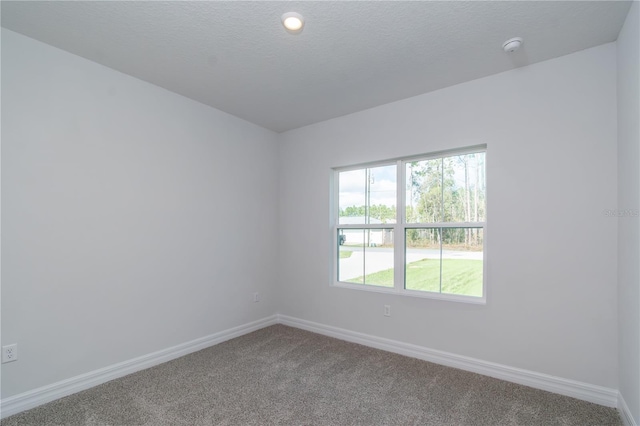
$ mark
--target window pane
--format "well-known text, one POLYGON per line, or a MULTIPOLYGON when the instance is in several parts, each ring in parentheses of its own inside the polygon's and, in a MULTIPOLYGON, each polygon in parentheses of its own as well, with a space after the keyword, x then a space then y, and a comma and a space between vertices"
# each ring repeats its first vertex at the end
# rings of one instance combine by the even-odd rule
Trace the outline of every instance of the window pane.
POLYGON ((397 180, 396 165, 391 165, 387 166, 375 167, 369 169, 369 187, 366 196, 368 199, 368 223, 377 224, 396 223, 396 208, 397 180))
POLYGON ((442 293, 481 297, 483 281, 483 228, 443 228, 442 233, 442 293))
POLYGON ((338 173, 339 185, 339 224, 372 224, 395 223, 396 219, 397 180, 396 165, 389 165, 343 172, 338 173))
POLYGON ((341 229, 338 231, 339 257, 338 281, 388 287, 393 287, 394 273, 393 229, 341 229))
POLYGON ((444 222, 485 222, 485 206, 486 194, 484 161, 485 153, 474 153, 443 158, 443 171, 444 177, 443 184, 444 222))
POLYGON ((366 237, 368 242, 365 255, 365 269, 364 284, 390 287, 394 287, 394 254, 393 233, 393 229, 373 229, 366 231, 366 237))
POLYGON ((339 224, 365 224, 365 213, 364 208, 365 204, 366 168, 357 170, 341 172, 338 175, 339 183, 339 224))
POLYGON ((362 283, 356 280, 364 275, 364 254, 365 230, 361 229, 338 229, 338 243, 339 247, 338 256, 338 281, 347 282, 351 282, 362 283))
POLYGON ((440 292, 440 237, 441 233, 439 228, 425 228, 423 229, 407 229, 405 240, 406 244, 405 267, 405 289, 414 290, 436 292, 440 292))
POLYGON ((406 175, 406 219, 407 223, 433 223, 442 221, 442 159, 439 158, 407 163, 405 171, 406 175))

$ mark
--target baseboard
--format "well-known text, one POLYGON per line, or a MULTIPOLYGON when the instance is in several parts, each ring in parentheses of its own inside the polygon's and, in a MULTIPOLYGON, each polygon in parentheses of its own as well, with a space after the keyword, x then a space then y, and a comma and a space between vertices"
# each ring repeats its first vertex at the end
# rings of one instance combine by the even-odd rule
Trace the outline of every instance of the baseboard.
POLYGON ((106 367, 42 387, 3 399, 0 403, 0 418, 4 418, 66 396, 130 374, 206 348, 277 323, 277 316, 273 315, 268 317, 216 333, 178 345, 139 357, 106 367))
POLYGON ((618 407, 625 426, 637 426, 624 400, 617 390, 598 386, 499 364, 361 333, 296 318, 277 314, 169 348, 90 372, 4 399, 0 400, 0 418, 4 418, 66 396, 118 378, 206 348, 274 324, 279 323, 347 341, 464 370, 481 374, 611 407, 618 407))
POLYGON ((631 412, 624 399, 622 394, 618 393, 617 406, 621 416, 624 426, 638 426, 638 423, 634 419, 631 412))
POLYGON ((278 314, 279 323, 347 341, 456 368, 484 375, 575 398, 610 407, 616 407, 618 402, 618 391, 614 389, 603 387, 526 370, 450 353, 361 333, 300 319, 278 314))

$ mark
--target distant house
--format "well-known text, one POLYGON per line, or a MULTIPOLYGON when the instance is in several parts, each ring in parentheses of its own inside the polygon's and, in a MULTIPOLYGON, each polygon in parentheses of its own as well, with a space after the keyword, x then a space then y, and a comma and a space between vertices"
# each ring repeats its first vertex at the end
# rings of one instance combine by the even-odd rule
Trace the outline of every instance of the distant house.
MULTIPOLYGON (((396 221, 386 222, 390 225, 390 229, 341 229, 340 234, 345 236, 345 245, 361 245, 373 247, 393 244, 393 235, 392 228, 396 221)), ((355 216, 353 217, 340 217, 339 222, 342 225, 352 225, 365 224, 365 216, 355 216)), ((374 218, 369 218, 369 224, 384 224, 381 220, 374 218)))

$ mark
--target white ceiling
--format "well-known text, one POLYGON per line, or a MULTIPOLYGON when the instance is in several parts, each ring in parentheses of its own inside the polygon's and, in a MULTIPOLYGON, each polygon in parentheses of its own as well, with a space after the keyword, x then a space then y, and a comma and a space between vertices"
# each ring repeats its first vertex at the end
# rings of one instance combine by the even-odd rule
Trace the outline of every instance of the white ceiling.
POLYGON ((549 59, 615 40, 624 22, 631 2, 607 1, 584 1, 433 2, 429 1, 355 2, 318 1, 254 2, 225 1, 211 2, 178 1, 168 2, 133 1, 129 2, 23 2, 1 1, 2 26, 196 100, 278 132, 288 130, 529 64, 549 59), (301 13, 307 20, 302 34, 290 35, 281 27, 280 16, 289 10, 301 13), (524 37, 523 48, 510 57, 501 50, 502 42, 514 36, 524 37))

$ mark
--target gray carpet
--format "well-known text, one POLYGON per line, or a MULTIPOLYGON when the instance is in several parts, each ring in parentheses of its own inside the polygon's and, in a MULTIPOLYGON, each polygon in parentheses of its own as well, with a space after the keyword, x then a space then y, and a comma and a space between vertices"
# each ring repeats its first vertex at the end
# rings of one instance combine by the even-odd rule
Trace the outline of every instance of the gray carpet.
POLYGON ((571 398, 326 337, 281 325, 276 325, 61 399, 2 420, 1 426, 28 425, 375 425, 622 425, 616 410, 571 398))

